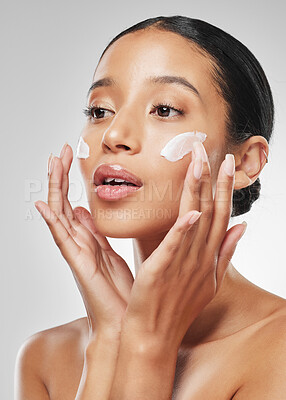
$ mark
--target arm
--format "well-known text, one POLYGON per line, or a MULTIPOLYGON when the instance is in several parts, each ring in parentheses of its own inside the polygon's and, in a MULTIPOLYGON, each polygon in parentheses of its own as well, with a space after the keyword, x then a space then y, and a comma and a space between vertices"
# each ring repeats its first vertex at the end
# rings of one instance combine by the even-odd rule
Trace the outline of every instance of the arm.
POLYGON ((147 341, 146 339, 138 341, 136 335, 129 333, 122 334, 121 339, 117 364, 116 371, 110 396, 110 400, 148 400, 152 399, 161 400, 167 400, 172 399, 173 386, 175 375, 177 356, 177 349, 172 349, 166 345, 163 345, 153 338, 147 341))
POLYGON ((83 370, 81 380, 75 400, 105 400, 109 399, 110 391, 115 371, 119 348, 119 341, 118 339, 105 336, 103 337, 99 336, 89 342, 85 351, 85 357, 83 370))
POLYGON ((188 329, 202 310, 215 296, 223 280, 226 270, 233 255, 235 248, 245 229, 243 225, 234 226, 226 232, 231 212, 231 205, 234 177, 234 157, 229 157, 223 162, 219 171, 214 202, 213 200, 209 161, 202 144, 196 141, 195 156, 187 172, 182 193, 178 218, 154 252, 143 262, 136 276, 126 311, 124 316, 118 360, 111 393, 111 400, 143 400, 147 399, 170 400, 172 396, 178 351, 188 329), (190 198, 189 192, 199 194, 190 198), (196 174, 198 165, 201 173, 196 174), (204 155, 199 156, 198 152, 203 151, 204 155), (198 220, 202 213, 202 218, 198 220))
POLYGON ((35 205, 47 224, 59 249, 71 269, 86 309, 89 328, 89 343, 85 352, 85 358, 80 385, 77 394, 76 400, 91 399, 107 400, 111 385, 118 351, 122 315, 125 311, 134 278, 126 262, 111 247, 106 237, 98 232, 94 224, 92 214, 82 207, 78 207, 73 210, 68 199, 69 180, 68 176, 73 156, 71 147, 67 144, 61 153, 60 158, 54 156, 49 165, 49 185, 48 204, 42 201, 36 201, 35 205))

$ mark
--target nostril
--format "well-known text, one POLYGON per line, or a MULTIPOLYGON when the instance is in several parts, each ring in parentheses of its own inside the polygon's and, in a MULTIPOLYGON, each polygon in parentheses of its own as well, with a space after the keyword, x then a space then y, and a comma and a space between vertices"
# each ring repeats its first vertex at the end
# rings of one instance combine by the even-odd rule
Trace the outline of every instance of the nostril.
POLYGON ((128 150, 131 148, 125 145, 116 145, 116 147, 120 148, 124 148, 124 149, 128 150))

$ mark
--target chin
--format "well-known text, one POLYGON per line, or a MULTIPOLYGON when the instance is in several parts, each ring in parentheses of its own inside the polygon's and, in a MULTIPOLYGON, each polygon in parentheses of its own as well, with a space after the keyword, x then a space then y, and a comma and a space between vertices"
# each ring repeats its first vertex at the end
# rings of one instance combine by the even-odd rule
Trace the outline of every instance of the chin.
POLYGON ((115 217, 110 218, 106 218, 94 217, 94 223, 97 230, 103 235, 112 238, 133 238, 139 236, 144 233, 145 229, 142 229, 142 222, 144 225, 144 221, 122 219, 115 217))
POLYGON ((94 223, 98 231, 103 235, 107 237, 114 238, 147 238, 151 239, 152 237, 156 238, 157 236, 167 232, 173 224, 170 220, 142 219, 125 219, 118 217, 113 216, 112 218, 94 218, 94 223))

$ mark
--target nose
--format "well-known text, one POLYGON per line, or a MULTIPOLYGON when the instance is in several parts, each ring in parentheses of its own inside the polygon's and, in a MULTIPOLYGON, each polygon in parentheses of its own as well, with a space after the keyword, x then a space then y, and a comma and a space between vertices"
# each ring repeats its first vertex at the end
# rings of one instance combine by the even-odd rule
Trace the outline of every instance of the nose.
POLYGON ((129 154, 135 154, 139 152, 141 148, 141 142, 142 138, 138 128, 141 125, 134 120, 130 121, 130 114, 124 116, 123 109, 114 117, 112 123, 105 132, 102 139, 102 148, 105 153, 113 152, 116 153, 122 151, 126 152, 129 154))

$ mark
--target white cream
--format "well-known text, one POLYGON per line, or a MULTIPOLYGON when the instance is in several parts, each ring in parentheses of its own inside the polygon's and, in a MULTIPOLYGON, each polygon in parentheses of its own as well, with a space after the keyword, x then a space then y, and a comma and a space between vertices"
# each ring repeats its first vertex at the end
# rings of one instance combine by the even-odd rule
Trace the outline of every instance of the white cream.
MULTIPOLYGON (((193 142, 198 141, 204 142, 207 136, 205 133, 195 131, 193 132, 186 132, 179 134, 170 139, 161 151, 160 155, 164 157, 169 161, 174 162, 182 159, 185 155, 193 150, 193 142)), ((76 157, 79 159, 87 159, 90 154, 90 150, 88 145, 80 135, 77 146, 76 153, 76 157)), ((120 166, 116 166, 116 169, 120 169, 120 166)))
POLYGON ((186 154, 191 152, 193 149, 193 142, 198 141, 204 142, 207 136, 205 133, 195 131, 193 132, 186 132, 179 134, 174 137, 169 141, 167 143, 161 151, 160 155, 164 157, 168 160, 172 162, 178 161, 183 158, 186 154))
POLYGON ((76 157, 80 159, 85 159, 89 157, 89 147, 87 143, 86 143, 82 137, 81 135, 80 137, 77 146, 76 153, 76 157))

